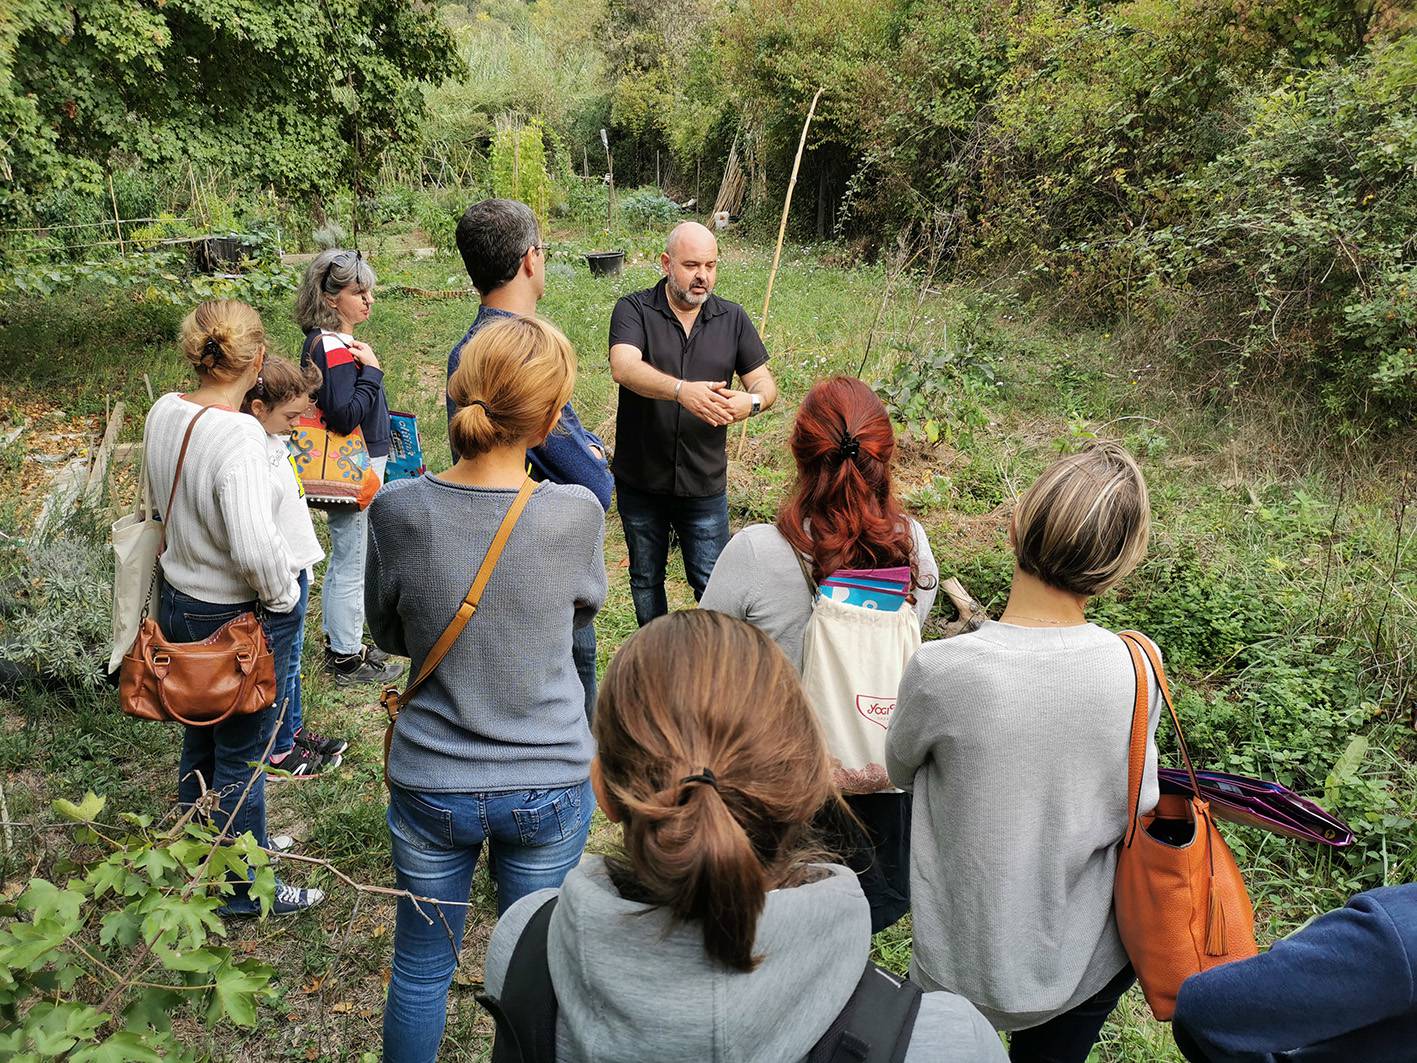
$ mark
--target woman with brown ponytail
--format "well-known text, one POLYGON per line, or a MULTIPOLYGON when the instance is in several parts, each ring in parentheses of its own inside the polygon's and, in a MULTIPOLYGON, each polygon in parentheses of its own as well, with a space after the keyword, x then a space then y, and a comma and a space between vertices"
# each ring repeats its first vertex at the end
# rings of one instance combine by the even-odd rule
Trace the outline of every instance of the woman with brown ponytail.
MULTIPOLYGON (((923 527, 903 511, 894 492, 892 473, 895 436, 885 405, 866 384, 855 378, 837 377, 818 382, 803 398, 789 439, 799 475, 774 524, 754 524, 737 533, 719 557, 700 605, 744 619, 770 635, 802 672, 811 662, 804 657, 804 636, 817 608, 818 588, 840 573, 859 585, 861 576, 900 577, 899 591, 871 613, 854 605, 828 604, 852 624, 881 623, 912 626, 910 650, 919 645, 919 629, 933 607, 939 572, 923 527), (915 617, 882 615, 910 603, 915 617)), ((891 789, 882 763, 875 773, 837 773, 856 823, 831 817, 829 843, 859 875, 871 907, 873 933, 892 925, 909 910, 909 856, 910 796, 891 789)), ((884 704, 894 704, 894 685, 869 691, 884 704)), ((895 655, 902 669, 911 651, 895 655)), ((830 710, 813 700, 819 715, 830 710)))
MULTIPOLYGON (((554 897, 542 957, 554 987, 556 1061, 742 1061, 790 1063, 806 1058, 845 1010, 863 976, 870 951, 870 910, 850 869, 815 861, 810 827, 820 808, 836 797, 827 751, 791 663, 763 632, 720 613, 699 609, 658 618, 629 639, 609 664, 593 724, 598 747, 591 778, 602 810, 623 828, 623 846, 616 855, 586 857, 558 890, 529 895, 503 915, 490 941, 484 978, 489 997, 501 1001, 511 965, 531 962, 519 943, 529 922, 554 897)), ((913 1026, 898 1027, 906 1061, 1003 1061, 1002 1045, 982 1017, 959 997, 938 992, 922 996, 913 1026)), ((526 1002, 507 997, 505 1008, 524 1008, 526 1002)))

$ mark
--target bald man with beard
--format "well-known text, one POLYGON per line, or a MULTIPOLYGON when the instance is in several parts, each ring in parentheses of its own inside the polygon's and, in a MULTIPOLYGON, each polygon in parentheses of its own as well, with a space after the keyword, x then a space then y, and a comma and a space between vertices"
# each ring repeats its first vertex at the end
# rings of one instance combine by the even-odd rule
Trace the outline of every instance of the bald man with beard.
POLYGON ((619 388, 613 470, 617 503, 629 551, 632 597, 640 626, 668 611, 664 584, 671 530, 679 540, 686 575, 697 601, 701 596, 717 559, 729 539, 726 486, 728 426, 769 408, 778 397, 764 345, 743 306, 714 296, 718 261, 717 240, 705 226, 685 221, 671 231, 660 263, 665 276, 655 287, 621 297, 612 314, 609 337, 611 373, 619 388), (742 390, 730 387, 736 374, 742 390))

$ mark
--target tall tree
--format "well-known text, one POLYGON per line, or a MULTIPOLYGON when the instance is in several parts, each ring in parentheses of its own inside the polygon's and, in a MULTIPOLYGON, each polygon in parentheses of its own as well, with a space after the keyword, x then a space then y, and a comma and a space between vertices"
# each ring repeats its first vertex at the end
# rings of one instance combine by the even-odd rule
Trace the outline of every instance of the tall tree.
POLYGON ((385 152, 416 140, 426 88, 457 70, 451 37, 424 0, 10 0, 0 7, 0 130, 0 216, 20 213, 29 198, 57 186, 97 187, 106 169, 117 162, 168 165, 194 161, 212 164, 286 193, 307 194, 349 184, 354 165, 373 166, 385 152))

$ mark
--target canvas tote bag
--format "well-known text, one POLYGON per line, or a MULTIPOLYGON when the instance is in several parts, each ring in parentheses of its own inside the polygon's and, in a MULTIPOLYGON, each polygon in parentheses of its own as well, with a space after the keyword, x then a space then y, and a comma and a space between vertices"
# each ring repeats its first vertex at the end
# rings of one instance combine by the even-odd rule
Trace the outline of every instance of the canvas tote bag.
POLYGON ((921 644, 920 622, 908 600, 896 611, 865 608, 821 596, 803 558, 798 558, 813 598, 812 613, 804 633, 802 679, 804 690, 819 719, 829 749, 835 761, 835 781, 843 792, 854 794, 894 792, 885 767, 885 739, 904 669, 921 644))
POLYGON ((142 618, 162 541, 162 526, 153 510, 148 484, 145 460, 140 460, 140 479, 138 495, 133 512, 126 514, 111 524, 111 542, 115 560, 112 611, 112 642, 107 671, 112 674, 120 667, 123 657, 135 641, 142 618))
POLYGON ((1114 904, 1118 931, 1155 1018, 1166 1022, 1173 1015, 1180 986, 1190 975, 1257 954, 1251 903, 1235 860, 1215 824, 1208 802, 1194 795, 1201 793, 1161 662, 1152 645, 1135 631, 1120 632, 1132 659, 1136 682, 1129 755, 1128 792, 1129 825, 1118 858, 1114 887, 1114 904), (1155 810, 1138 815, 1147 740, 1150 683, 1145 661, 1149 659, 1173 722, 1179 750, 1192 785, 1191 795, 1163 793, 1155 810))
MULTIPOLYGON (((320 408, 312 401, 292 428, 288 446, 309 505, 327 509, 352 505, 362 510, 368 507, 382 482, 374 469, 360 426, 348 435, 329 429, 320 408)), ((302 368, 310 363, 313 346, 329 333, 312 331, 302 350, 300 362, 302 368)))

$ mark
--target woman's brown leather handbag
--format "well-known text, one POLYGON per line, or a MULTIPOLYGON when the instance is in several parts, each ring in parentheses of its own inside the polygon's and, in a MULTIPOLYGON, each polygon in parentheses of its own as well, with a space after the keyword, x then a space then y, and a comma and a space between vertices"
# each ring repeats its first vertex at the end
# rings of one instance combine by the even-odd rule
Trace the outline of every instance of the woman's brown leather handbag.
POLYGON ((1152 645, 1135 631, 1120 633, 1130 653, 1137 681, 1130 741, 1128 796, 1130 820, 1118 859, 1114 889, 1116 919, 1121 939, 1156 1019, 1170 1020, 1181 984, 1190 975, 1257 954, 1251 903, 1235 859, 1215 825, 1207 802, 1191 795, 1163 794, 1155 810, 1138 816, 1147 741, 1150 681, 1144 659, 1150 661, 1174 725, 1178 746, 1195 795, 1200 790, 1161 662, 1152 645))
MULTIPOLYGON (((122 662, 119 681, 120 702, 124 713, 145 719, 179 722, 191 726, 214 726, 231 717, 260 711, 274 704, 276 689, 273 654, 255 611, 234 618, 204 640, 186 643, 169 641, 149 614, 157 573, 155 567, 137 636, 122 662)), ((193 430, 210 405, 199 411, 188 425, 177 460, 169 503, 163 519, 159 556, 160 561, 178 493, 178 485, 193 430)))

